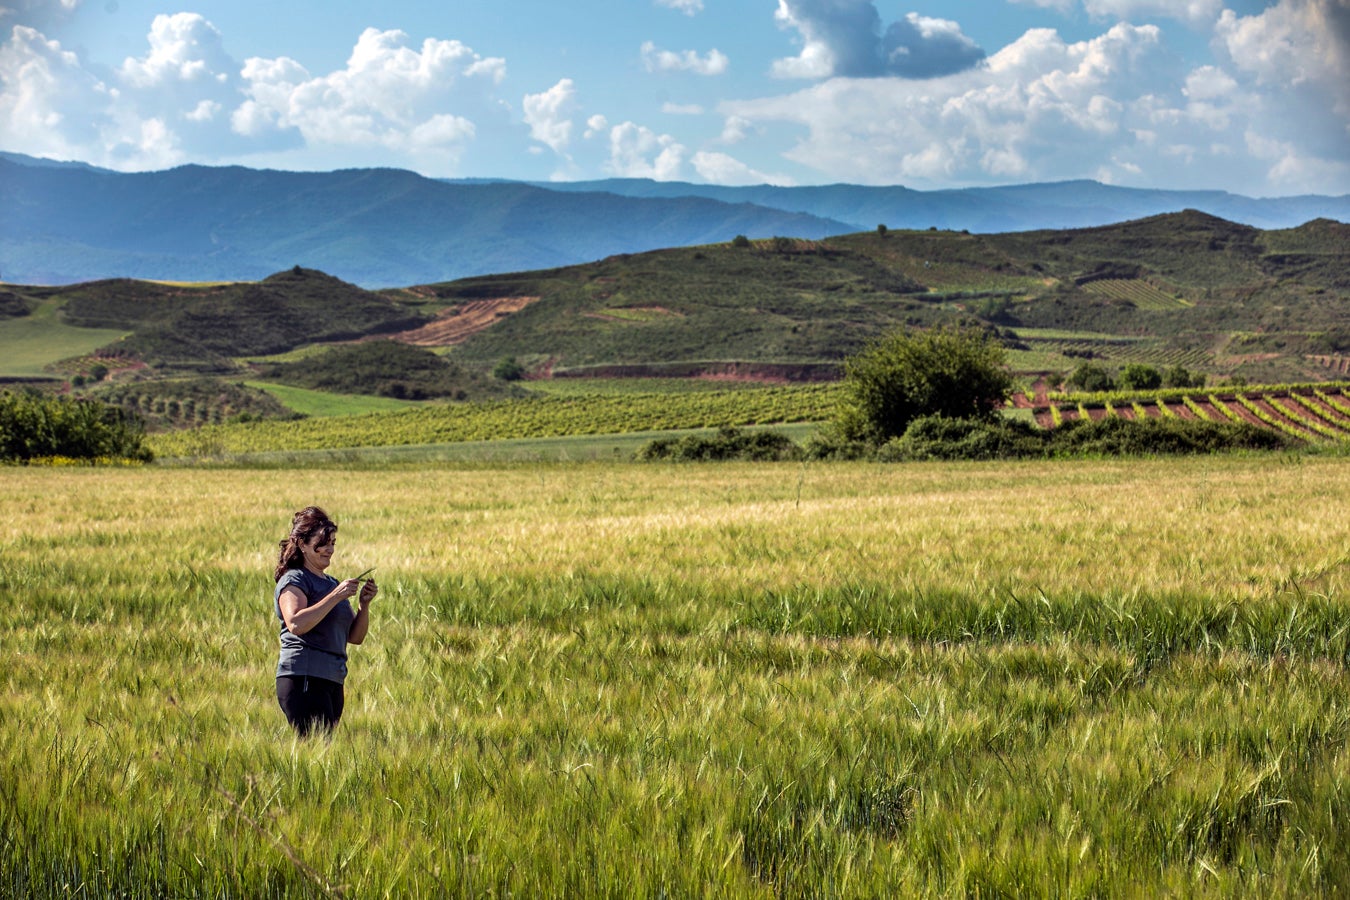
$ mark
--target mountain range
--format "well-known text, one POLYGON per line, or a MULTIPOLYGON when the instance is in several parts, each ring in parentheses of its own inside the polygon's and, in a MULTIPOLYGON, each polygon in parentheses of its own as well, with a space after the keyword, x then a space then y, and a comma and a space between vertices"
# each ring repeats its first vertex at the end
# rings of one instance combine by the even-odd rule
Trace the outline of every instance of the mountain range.
POLYGON ((0 152, 0 281, 16 284, 61 284, 117 277, 203 282, 256 280, 294 266, 317 269, 366 288, 427 284, 473 276, 562 266, 655 249, 721 243, 741 234, 751 239, 784 236, 813 239, 875 229, 942 229, 983 233, 1091 227, 1187 208, 1259 228, 1288 228, 1316 218, 1350 221, 1350 197, 1253 198, 1224 192, 1139 190, 1084 181, 939 191, 840 184, 815 187, 727 187, 628 179, 550 184, 489 180, 435 180, 404 170, 368 169, 310 173, 190 165, 160 172, 126 173, 0 152))

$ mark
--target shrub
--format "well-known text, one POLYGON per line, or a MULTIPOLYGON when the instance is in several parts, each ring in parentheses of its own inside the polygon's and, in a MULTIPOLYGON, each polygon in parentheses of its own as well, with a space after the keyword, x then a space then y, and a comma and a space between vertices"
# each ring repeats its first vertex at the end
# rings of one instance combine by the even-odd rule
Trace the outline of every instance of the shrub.
POLYGON ((844 397, 836 422, 841 438, 880 444, 903 434, 913 420, 922 416, 979 419, 989 418, 1004 404, 1013 386, 1013 378, 1004 365, 1004 350, 995 337, 977 328, 941 328, 918 333, 894 332, 845 362, 844 397))
POLYGON ((1154 390, 1162 386, 1163 380, 1161 373, 1154 367, 1139 363, 1130 363, 1125 366, 1120 378, 1120 387, 1125 390, 1154 390))
POLYGON ((788 437, 780 432, 768 431, 746 432, 736 428, 724 427, 714 435, 691 434, 677 439, 658 439, 641 446, 636 455, 639 460, 705 461, 730 460, 765 461, 795 460, 802 458, 802 450, 788 437))
POLYGON ((1162 376, 1162 386, 1168 388, 1205 387, 1206 376, 1202 373, 1193 373, 1178 364, 1167 369, 1162 376))
POLYGON ((1280 433, 1248 424, 1221 423, 1173 418, 1131 420, 1113 417, 1098 421, 1076 420, 1065 423, 1052 432, 1051 452, 1058 456, 1189 454, 1243 449, 1258 450, 1274 450, 1289 448, 1294 442, 1280 433))
POLYGON ((27 461, 35 459, 58 457, 89 460, 104 459, 127 459, 150 462, 153 455, 143 443, 144 429, 137 417, 119 408, 90 399, 41 395, 34 393, 16 394, 5 392, 0 395, 0 461, 27 461))
POLYGON ((514 356, 507 356, 501 358, 494 367, 491 374, 494 378, 505 381, 518 381, 525 375, 525 369, 514 356))
POLYGON ((1070 374, 1065 383, 1067 387, 1080 391, 1094 393, 1111 391, 1115 389, 1115 382, 1109 373, 1103 368, 1091 363, 1082 363, 1070 374))
POLYGON ((849 439, 843 436, 835 425, 827 423, 807 439, 804 448, 804 455, 806 459, 845 461, 870 459, 875 456, 876 446, 867 442, 849 439))
POLYGON ((1010 459, 1043 456, 1053 433, 1019 420, 987 420, 955 419, 930 416, 917 419, 909 426, 904 435, 885 444, 878 453, 879 461, 928 460, 977 460, 1010 459))

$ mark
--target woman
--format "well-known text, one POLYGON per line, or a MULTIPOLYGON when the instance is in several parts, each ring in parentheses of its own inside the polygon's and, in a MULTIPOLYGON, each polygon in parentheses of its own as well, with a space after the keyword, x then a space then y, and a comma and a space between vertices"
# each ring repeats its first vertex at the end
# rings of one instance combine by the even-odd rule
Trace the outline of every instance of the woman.
POLYGON ((340 582, 326 573, 334 554, 337 526, 321 508, 310 506, 294 514, 288 537, 280 542, 280 555, 275 571, 274 607, 281 624, 280 655, 276 677, 277 699, 291 726, 303 737, 317 726, 330 733, 341 718, 344 702, 343 684, 347 671, 346 644, 362 644, 369 628, 369 605, 379 591, 373 580, 348 579, 340 582), (354 612, 348 598, 359 594, 359 608, 354 612))

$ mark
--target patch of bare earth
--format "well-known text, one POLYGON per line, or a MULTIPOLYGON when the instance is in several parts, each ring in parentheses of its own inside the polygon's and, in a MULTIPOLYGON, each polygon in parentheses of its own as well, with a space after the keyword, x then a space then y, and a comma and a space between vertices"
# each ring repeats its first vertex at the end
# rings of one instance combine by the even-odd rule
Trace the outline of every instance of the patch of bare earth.
POLYGON ((535 296, 518 296, 470 301, 443 311, 431 322, 418 328, 386 336, 408 344, 428 347, 453 346, 488 328, 501 319, 521 310, 540 298, 535 296))
POLYGON ((1190 420, 1194 420, 1198 418, 1194 411, 1189 408, 1185 403, 1179 402, 1165 404, 1168 410, 1181 419, 1190 420))

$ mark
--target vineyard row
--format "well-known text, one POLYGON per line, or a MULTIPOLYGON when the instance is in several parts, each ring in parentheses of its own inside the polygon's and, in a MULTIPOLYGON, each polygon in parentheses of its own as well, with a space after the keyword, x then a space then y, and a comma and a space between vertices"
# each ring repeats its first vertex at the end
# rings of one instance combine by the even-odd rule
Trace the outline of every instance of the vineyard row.
POLYGON ((1075 402, 1058 402, 1035 411, 1036 421, 1045 427, 1054 427, 1066 421, 1115 417, 1130 419, 1171 417, 1253 425, 1278 431, 1303 441, 1350 441, 1350 399, 1340 386, 1314 388, 1250 391, 1221 394, 1171 391, 1149 398, 1136 395, 1121 395, 1093 400, 1081 399, 1075 402))

